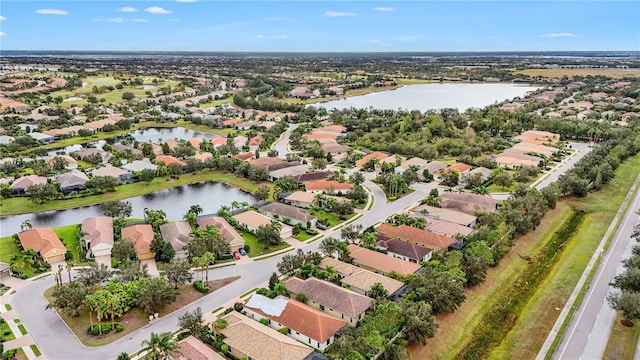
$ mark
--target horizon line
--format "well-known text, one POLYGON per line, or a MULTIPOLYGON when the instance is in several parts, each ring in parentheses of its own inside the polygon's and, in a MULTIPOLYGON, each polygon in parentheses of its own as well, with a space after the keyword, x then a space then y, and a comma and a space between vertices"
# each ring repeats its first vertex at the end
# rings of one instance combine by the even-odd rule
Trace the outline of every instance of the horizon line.
POLYGON ((362 50, 358 51, 338 50, 288 50, 274 51, 252 50, 103 50, 84 50, 80 49, 66 50, 42 49, 0 49, 0 54, 4 52, 49 52, 53 53, 74 52, 91 52, 95 53, 106 52, 157 53, 252 53, 268 53, 272 54, 303 53, 345 53, 347 54, 360 53, 391 54, 396 53, 586 53, 594 53, 601 52, 610 53, 615 52, 636 53, 640 54, 640 50, 406 50, 384 51, 362 50))

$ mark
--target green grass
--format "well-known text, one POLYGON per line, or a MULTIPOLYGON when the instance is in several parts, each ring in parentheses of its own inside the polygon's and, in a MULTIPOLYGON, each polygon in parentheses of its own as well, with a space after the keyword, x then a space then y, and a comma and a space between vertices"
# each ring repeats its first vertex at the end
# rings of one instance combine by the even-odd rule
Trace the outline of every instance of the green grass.
POLYGON ((262 184, 266 184, 271 185, 271 183, 257 183, 245 178, 238 177, 231 173, 205 170, 197 174, 184 174, 180 175, 179 179, 157 178, 149 184, 145 183, 133 183, 118 186, 116 192, 107 193, 82 197, 51 201, 41 205, 34 203, 27 198, 23 197, 17 197, 3 200, 2 206, 0 208, 0 216, 12 215, 54 210, 58 210, 90 205, 119 200, 142 195, 164 189, 178 186, 206 181, 212 181, 226 183, 252 193, 262 184))
POLYGON ((22 335, 26 335, 27 333, 27 331, 23 324, 19 324, 21 325, 18 325, 18 327, 22 335))
POLYGON ((79 262, 86 261, 86 259, 80 259, 79 253, 78 242, 76 239, 76 236, 79 230, 79 225, 75 224, 76 225, 71 225, 54 228, 54 231, 58 236, 65 246, 67 250, 71 252, 75 262, 79 262))
POLYGON ((587 214, 583 223, 573 239, 568 243, 546 279, 542 282, 537 291, 523 310, 515 327, 503 341, 491 354, 491 358, 509 358, 516 356, 523 358, 535 358, 547 335, 552 327, 597 247, 613 219, 640 170, 640 155, 629 159, 617 169, 615 178, 599 192, 590 194, 585 198, 573 198, 566 200, 567 204, 574 208, 586 210, 587 214))
POLYGON ((608 360, 633 360, 640 335, 640 325, 636 323, 633 327, 627 327, 621 324, 622 317, 618 315, 612 329, 605 351, 603 355, 603 359, 608 360))
MULTIPOLYGON (((7 311, 11 311, 12 310, 12 306, 9 304, 5 304, 5 307, 7 311)), ((4 286, 7 290, 9 288, 5 286, 4 286)), ((6 293, 6 290, 5 291, 6 293)))
POLYGON ((240 298, 243 298, 252 293, 256 291, 257 291, 258 288, 254 288, 250 290, 241 295, 240 294, 240 298))
POLYGON ((4 262, 9 264, 12 256, 20 254, 21 250, 16 243, 13 236, 7 236, 0 238, 0 262, 4 262))
POLYGON ((346 215, 344 220, 341 220, 339 215, 335 213, 322 211, 318 210, 311 210, 310 213, 316 217, 316 218, 324 220, 328 220, 328 223, 327 228, 330 228, 337 225, 342 222, 356 215, 355 214, 346 215))
POLYGON ((10 328, 6 321, 1 324, 0 325, 0 335, 4 341, 7 341, 12 340, 16 338, 14 334, 12 333, 10 328), (4 335, 5 332, 9 331, 8 335, 4 335))
POLYGON ((299 234, 298 232, 298 235, 296 235, 293 237, 300 241, 305 241, 316 235, 311 235, 306 232, 307 231, 301 230, 299 234))
POLYGON ((259 242, 257 238, 253 235, 245 231, 238 231, 245 241, 245 244, 251 246, 247 256, 252 257, 268 254, 285 248, 289 247, 290 245, 283 241, 282 244, 265 248, 263 244, 259 242))
POLYGON ((232 102, 233 98, 232 96, 229 97, 224 99, 218 100, 214 100, 210 102, 204 103, 199 105, 199 109, 200 108, 204 109, 223 104, 232 102))
POLYGON ((35 355, 36 356, 40 356, 41 354, 40 350, 38 348, 35 344, 34 344, 30 345, 30 347, 31 349, 35 355))
POLYGON ((221 306, 213 310, 212 311, 211 313, 214 314, 225 307, 221 306))

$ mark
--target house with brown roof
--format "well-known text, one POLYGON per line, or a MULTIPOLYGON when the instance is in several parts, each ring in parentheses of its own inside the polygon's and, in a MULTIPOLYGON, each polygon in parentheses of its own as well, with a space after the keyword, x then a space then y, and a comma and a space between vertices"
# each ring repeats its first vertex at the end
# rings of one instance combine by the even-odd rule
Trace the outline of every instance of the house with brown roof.
POLYGON ((340 193, 345 194, 350 192, 354 189, 354 185, 349 183, 341 183, 337 181, 333 180, 330 181, 323 180, 317 181, 309 182, 305 184, 305 191, 315 194, 320 193, 329 193, 327 194, 340 193))
POLYGON ((423 267, 415 263, 389 256, 379 252, 358 246, 359 245, 351 244, 348 247, 350 253, 349 255, 352 259, 354 264, 358 265, 366 269, 385 275, 393 272, 402 275, 410 275, 419 271, 423 267))
POLYGON ((56 162, 61 161, 65 163, 65 164, 64 168, 67 169, 71 170, 73 169, 77 169, 78 165, 78 163, 75 159, 70 156, 66 155, 55 155, 57 156, 53 156, 45 158, 45 162, 50 166, 53 166, 56 162))
POLYGON ((111 159, 112 155, 111 153, 97 148, 89 148, 76 152, 76 154, 81 158, 79 159, 85 160, 89 157, 98 156, 102 159, 102 163, 106 163, 107 162, 111 159))
POLYGON ((255 151, 259 149, 260 144, 264 142, 266 140, 260 135, 256 135, 249 140, 249 147, 251 151, 255 151))
POLYGON ((349 146, 341 144, 339 144, 335 142, 327 142, 322 145, 322 149, 325 154, 329 153, 332 154, 340 154, 348 152, 349 146))
POLYGON ((323 180, 333 176, 333 173, 330 171, 318 171, 314 172, 306 173, 294 176, 293 179, 294 182, 299 185, 314 181, 323 180))
POLYGON ((191 146, 197 150, 201 149, 200 148, 201 143, 202 144, 204 140, 203 138, 193 137, 187 141, 191 146))
POLYGON ((178 342, 178 351, 175 360, 225 360, 226 358, 204 343, 196 338, 192 334, 178 342))
POLYGON ((186 221, 174 221, 163 224, 159 227, 163 240, 169 242, 172 246, 175 252, 175 258, 181 259, 187 257, 187 251, 184 249, 190 240, 190 234, 192 230, 190 224, 186 221))
POLYGON ((321 261, 318 268, 325 269, 330 266, 337 272, 343 284, 347 284, 350 290, 362 295, 368 296, 371 289, 376 283, 380 283, 389 294, 389 298, 395 298, 402 294, 406 288, 403 282, 382 275, 351 264, 344 263, 333 258, 329 257, 321 261))
POLYGON ((13 194, 24 194, 28 188, 32 186, 41 185, 47 183, 47 178, 42 176, 34 175, 26 175, 28 176, 23 176, 14 180, 12 184, 9 186, 13 194))
POLYGON ((245 243, 244 239, 223 217, 217 216, 212 216, 214 217, 209 217, 198 220, 198 224, 201 228, 205 229, 209 226, 213 227, 219 231, 226 243, 228 243, 230 247, 232 252, 244 247, 245 243))
POLYGON ((342 320, 346 321, 349 325, 356 326, 357 322, 362 319, 367 309, 371 306, 373 299, 346 289, 335 284, 312 277, 305 280, 300 279, 296 277, 291 277, 284 284, 294 299, 296 294, 303 294, 306 299, 306 304, 342 320))
POLYGON ((176 164, 184 168, 187 164, 183 161, 176 158, 172 156, 166 155, 159 155, 161 156, 156 156, 155 160, 156 164, 165 163, 163 164, 167 166, 172 164, 176 164))
POLYGON ((441 207, 447 209, 452 209, 470 214, 474 214, 478 212, 496 212, 499 201, 492 198, 492 197, 483 195, 468 193, 460 193, 446 192, 440 195, 441 199, 441 207))
POLYGON ((443 162, 437 161, 432 161, 425 165, 421 166, 418 172, 418 174, 419 178, 423 180, 424 178, 424 171, 426 170, 432 175, 446 168, 447 164, 443 162))
POLYGON ((433 252, 432 249, 397 239, 388 237, 382 234, 376 233, 375 236, 377 240, 376 244, 376 248, 387 251, 387 255, 407 261, 417 263, 430 260, 433 252))
POLYGON ((453 238, 429 231, 406 225, 394 226, 387 223, 382 223, 376 230, 377 232, 390 238, 395 238, 432 249, 435 251, 446 249, 457 240, 453 238))
POLYGON ((127 183, 133 180, 134 175, 126 171, 116 167, 110 164, 106 164, 99 168, 94 169, 91 173, 93 177, 102 176, 109 176, 117 179, 121 183, 127 183))
POLYGON ((154 258, 155 254, 151 252, 150 245, 154 238, 154 234, 152 226, 148 224, 138 224, 122 228, 121 235, 122 240, 126 241, 130 241, 134 243, 134 247, 136 251, 137 257, 141 260, 154 258))
POLYGON ((464 226, 456 223, 438 219, 427 218, 425 230, 428 230, 436 233, 455 238, 465 237, 471 234, 476 231, 472 227, 464 226))
POLYGON ((259 212, 270 217, 271 218, 285 222, 286 224, 293 225, 300 223, 306 228, 308 224, 312 227, 316 226, 317 218, 309 213, 309 211, 293 206, 277 202, 275 202, 263 206, 258 209, 259 212))
POLYGON ((245 304, 244 308, 247 312, 247 316, 256 320, 267 319, 269 327, 276 329, 287 328, 289 332, 288 336, 305 344, 322 351, 334 341, 336 336, 340 334, 342 329, 347 323, 297 301, 280 296, 273 299, 255 293, 245 304))
POLYGON ((81 225, 81 231, 86 234, 82 238, 87 249, 87 256, 91 255, 95 258, 103 256, 107 256, 110 258, 112 249, 114 242, 113 218, 105 216, 97 216, 99 217, 86 218, 81 225))
POLYGON ((234 156, 233 155, 233 159, 237 159, 243 161, 249 161, 255 158, 255 154, 252 152, 247 152, 245 153, 241 153, 234 156))
POLYGON ((17 235, 24 250, 33 250, 39 254, 43 259, 45 261, 50 264, 57 262, 64 261, 67 250, 52 228, 34 228, 17 234, 17 235))
POLYGON ((456 164, 449 166, 446 168, 441 170, 434 173, 433 174, 436 179, 440 179, 442 175, 443 175, 452 171, 456 171, 461 175, 468 173, 472 168, 470 165, 462 163, 456 163, 456 164))
POLYGON ((256 321, 252 320, 248 317, 234 311, 224 316, 223 319, 227 322, 227 326, 219 332, 224 335, 223 342, 229 346, 229 353, 238 359, 269 360, 312 360, 315 354, 314 350, 310 347, 256 321))
MULTIPOLYGON (((261 226, 269 225, 273 220, 270 218, 257 212, 250 210, 232 216, 236 221, 245 226, 248 230, 253 231, 257 230, 261 226)), ((292 229, 290 226, 282 224, 280 235, 283 239, 292 236, 292 229)))
POLYGON ((315 194, 309 192, 301 191, 296 191, 285 197, 284 201, 289 204, 301 208, 311 208, 315 201, 315 194))
POLYGON ((478 217, 461 212, 449 209, 440 208, 427 205, 421 205, 411 209, 412 213, 418 216, 424 216, 428 218, 433 219, 441 220, 451 222, 467 227, 473 227, 476 223, 478 217))
POLYGON ((306 164, 301 164, 303 165, 291 166, 287 167, 276 170, 270 170, 268 175, 270 181, 274 182, 277 180, 286 176, 290 176, 292 177, 306 173, 311 167, 310 165, 306 164))
POLYGON ((524 132, 520 135, 514 137, 515 140, 519 140, 523 142, 538 144, 547 144, 553 146, 555 146, 559 140, 560 135, 544 131, 530 130, 524 132))
POLYGON ((368 162, 368 161, 373 160, 381 160, 389 156, 389 155, 382 152, 376 151, 373 152, 368 154, 356 161, 356 167, 360 168, 368 162))

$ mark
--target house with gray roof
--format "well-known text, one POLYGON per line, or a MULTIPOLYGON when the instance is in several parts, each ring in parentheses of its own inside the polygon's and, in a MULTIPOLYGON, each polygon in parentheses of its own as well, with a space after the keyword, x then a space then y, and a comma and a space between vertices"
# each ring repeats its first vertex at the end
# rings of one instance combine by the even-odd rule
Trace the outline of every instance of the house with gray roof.
POLYGON ((28 135, 36 140, 41 142, 44 144, 49 144, 55 142, 55 137, 38 132, 32 132, 28 134, 28 135))
POLYGON ((141 160, 136 160, 122 166, 120 167, 123 169, 129 172, 130 173, 135 173, 140 172, 144 170, 157 170, 158 166, 154 164, 152 164, 148 158, 145 158, 141 160))
POLYGON ((75 153, 81 158, 79 159, 83 159, 90 157, 100 156, 102 160, 102 164, 107 162, 111 159, 112 155, 112 154, 108 152, 101 149, 95 148, 87 148, 89 149, 84 149, 75 153))
POLYGON ((277 202, 262 206, 258 210, 259 212, 272 218, 280 220, 288 224, 293 225, 300 223, 306 227, 309 223, 311 227, 316 226, 317 218, 309 213, 307 210, 293 206, 277 202), (285 220, 289 218, 289 222, 285 220))
POLYGON ((127 183, 133 180, 134 175, 126 171, 121 169, 110 164, 107 164, 99 168, 94 169, 91 173, 93 177, 100 176, 108 176, 116 178, 120 183, 127 183))
POLYGON ((377 240, 376 244, 376 248, 385 250, 387 251, 387 255, 407 261, 417 263, 421 261, 428 261, 431 259, 433 251, 427 247, 418 245, 398 239, 388 237, 382 234, 376 233, 375 236, 377 240))
POLYGON ((56 175, 56 179, 59 183, 61 192, 66 195, 73 191, 79 191, 85 189, 85 184, 89 179, 87 175, 81 171, 75 169, 71 171, 57 176, 56 175))
POLYGON ((190 224, 186 221, 173 221, 160 226, 160 230, 163 240, 170 243, 175 251, 175 258, 187 258, 187 253, 184 247, 189 243, 190 239, 189 236, 192 230, 190 224))
POLYGON ((293 166, 282 169, 269 172, 269 181, 275 181, 281 178, 286 176, 290 176, 294 177, 294 176, 306 173, 312 166, 305 164, 303 165, 293 166))

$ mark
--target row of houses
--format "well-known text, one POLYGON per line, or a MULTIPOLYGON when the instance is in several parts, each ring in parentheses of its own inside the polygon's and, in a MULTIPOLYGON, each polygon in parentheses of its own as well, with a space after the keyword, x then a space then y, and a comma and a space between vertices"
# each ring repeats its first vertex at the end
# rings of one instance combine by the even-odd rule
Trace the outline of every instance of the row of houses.
POLYGON ((498 166, 510 169, 516 168, 522 166, 538 166, 541 161, 546 160, 551 157, 554 153, 558 151, 557 144, 559 140, 559 135, 548 132, 529 130, 514 138, 520 142, 498 154, 492 157, 498 166))

